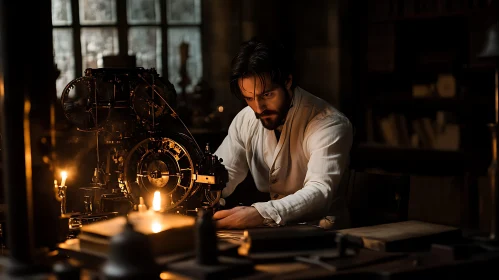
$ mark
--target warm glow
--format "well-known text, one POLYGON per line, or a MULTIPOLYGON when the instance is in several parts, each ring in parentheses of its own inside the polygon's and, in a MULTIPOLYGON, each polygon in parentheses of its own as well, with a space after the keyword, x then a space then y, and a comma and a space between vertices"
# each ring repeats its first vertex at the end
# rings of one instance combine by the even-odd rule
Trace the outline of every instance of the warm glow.
POLYGON ((175 279, 176 277, 170 273, 168 272, 162 272, 160 275, 160 279, 164 280, 171 279, 175 279))
POLYGON ((153 199, 152 207, 154 211, 160 211, 161 209, 161 200, 160 193, 159 191, 155 191, 153 199))
POLYGON ((4 96, 4 86, 3 75, 1 75, 0 78, 0 98, 2 98, 3 100, 4 96))
POLYGON ((218 112, 222 113, 224 111, 224 107, 222 106, 218 106, 218 112))
POLYGON ((153 221, 151 225, 151 229, 153 233, 157 233, 161 231, 162 230, 162 226, 160 222, 156 221, 153 221))
POLYGON ((29 193, 32 189, 32 162, 31 143, 30 116, 31 104, 29 100, 25 100, 24 105, 24 119, 23 123, 24 141, 25 166, 26 186, 29 193))
POLYGON ((61 182, 61 186, 65 186, 65 183, 68 176, 66 171, 62 171, 61 174, 62 181, 61 182))

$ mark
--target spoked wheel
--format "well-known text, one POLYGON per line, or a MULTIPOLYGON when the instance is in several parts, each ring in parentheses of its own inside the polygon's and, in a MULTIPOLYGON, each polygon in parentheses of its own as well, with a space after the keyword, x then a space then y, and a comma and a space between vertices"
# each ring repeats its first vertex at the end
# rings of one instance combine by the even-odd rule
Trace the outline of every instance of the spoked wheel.
POLYGON ((195 182, 196 174, 195 170, 197 161, 197 153, 191 154, 184 145, 177 140, 170 137, 160 137, 156 138, 148 138, 135 145, 129 152, 125 160, 124 169, 125 183, 128 191, 136 198, 143 196, 146 202, 150 207, 153 198, 154 192, 159 191, 164 202, 162 206, 165 212, 178 206, 197 191, 197 185, 195 182))
POLYGON ((113 98, 113 89, 111 84, 98 83, 96 78, 90 77, 81 77, 72 81, 66 86, 61 95, 61 101, 64 113, 67 119, 81 131, 89 132, 102 130, 109 117, 112 108, 113 98))

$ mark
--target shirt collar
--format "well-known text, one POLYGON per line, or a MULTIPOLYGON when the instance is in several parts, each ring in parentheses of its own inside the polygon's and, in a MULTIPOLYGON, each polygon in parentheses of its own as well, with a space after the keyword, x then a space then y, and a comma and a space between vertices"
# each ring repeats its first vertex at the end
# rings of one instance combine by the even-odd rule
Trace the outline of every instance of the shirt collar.
POLYGON ((291 99, 290 105, 287 113, 286 118, 283 119, 282 124, 278 126, 275 130, 277 130, 280 134, 282 131, 283 127, 285 123, 288 118, 289 112, 290 114, 291 109, 294 105, 295 89, 297 88, 293 89, 291 99))

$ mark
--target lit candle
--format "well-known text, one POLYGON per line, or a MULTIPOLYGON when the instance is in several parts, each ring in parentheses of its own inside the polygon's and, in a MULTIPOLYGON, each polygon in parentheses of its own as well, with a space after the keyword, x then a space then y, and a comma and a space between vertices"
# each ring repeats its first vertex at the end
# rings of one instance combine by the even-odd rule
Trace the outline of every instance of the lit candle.
POLYGON ((161 198, 160 193, 159 191, 155 191, 153 199, 152 207, 154 211, 160 211, 161 209, 161 198))
POLYGON ((62 171, 61 174, 62 179, 61 184, 61 186, 65 186, 65 184, 67 177, 67 173, 66 171, 62 171))

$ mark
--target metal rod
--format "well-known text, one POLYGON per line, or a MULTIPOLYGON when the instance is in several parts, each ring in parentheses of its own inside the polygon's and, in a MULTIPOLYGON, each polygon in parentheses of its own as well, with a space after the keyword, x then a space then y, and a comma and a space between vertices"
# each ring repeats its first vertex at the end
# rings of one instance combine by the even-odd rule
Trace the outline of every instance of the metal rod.
MULTIPOLYGON (((99 152, 100 154, 99 147, 99 132, 97 129, 96 134, 96 151, 97 163, 97 167, 98 173, 100 170, 100 157, 99 152)), ((98 121, 98 116, 97 97, 97 82, 95 79, 94 90, 94 100, 96 101, 95 114, 95 126, 98 127, 99 119, 98 121)))
POLYGON ((155 92, 157 92, 154 89, 155 84, 154 77, 153 75, 152 87, 151 85, 152 91, 152 100, 151 104, 152 118, 152 131, 154 131, 156 129, 155 124, 155 112, 154 108, 155 102, 155 92))

